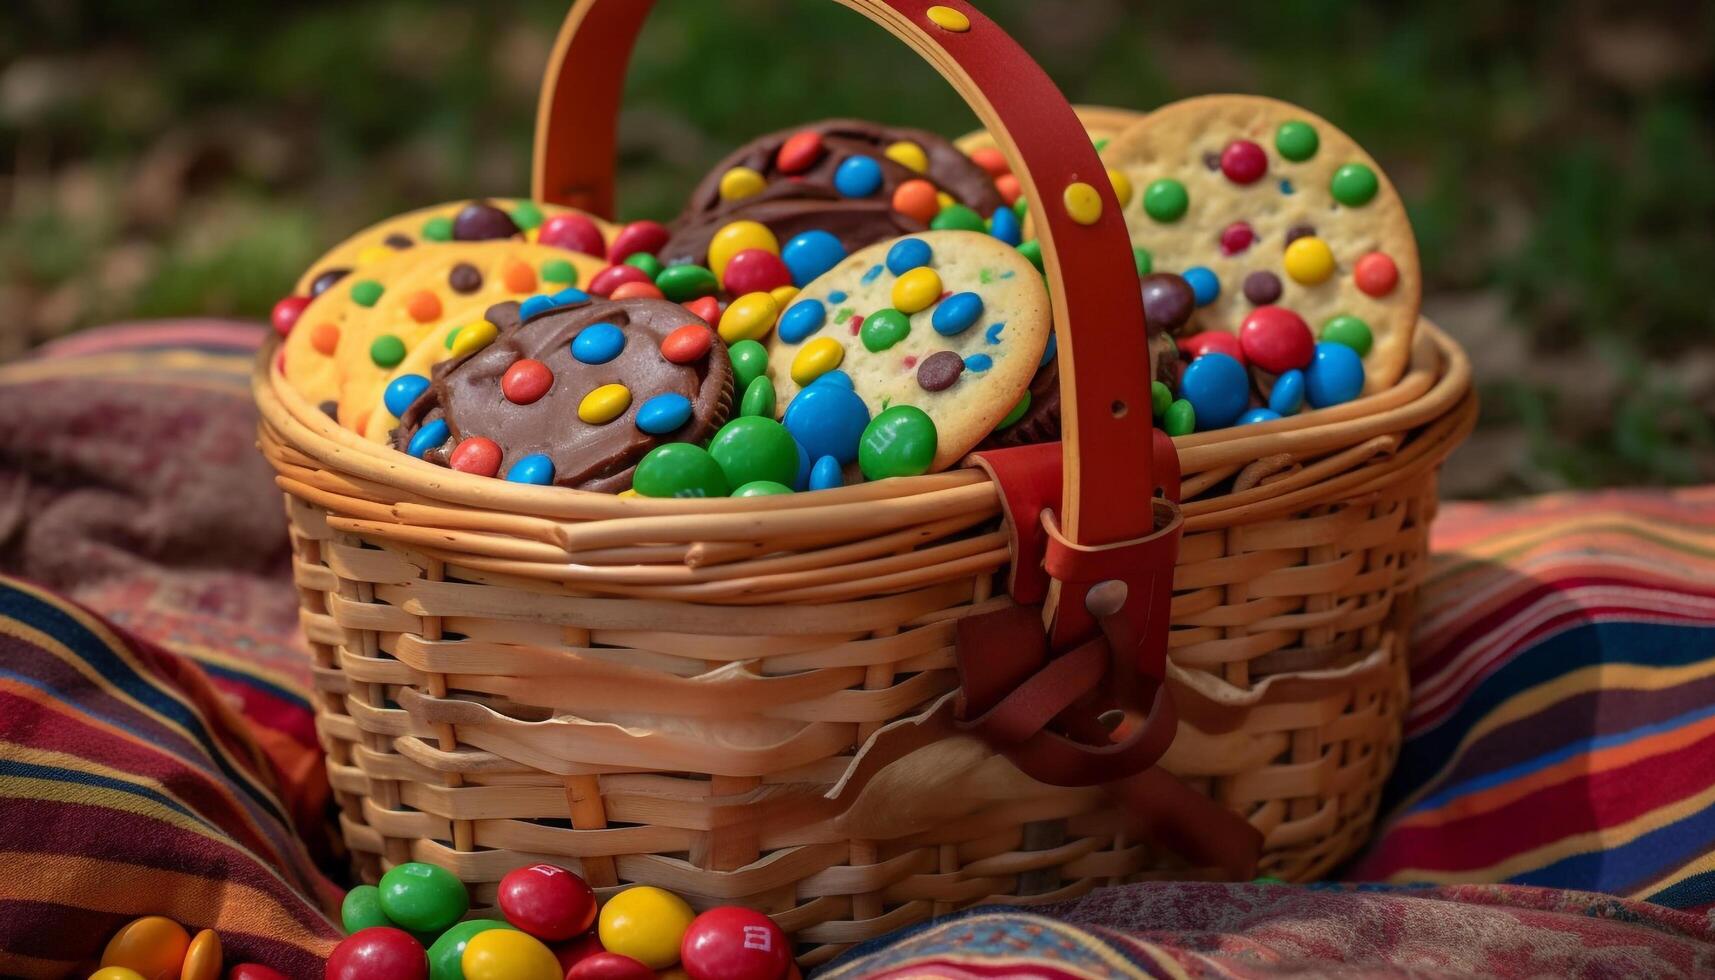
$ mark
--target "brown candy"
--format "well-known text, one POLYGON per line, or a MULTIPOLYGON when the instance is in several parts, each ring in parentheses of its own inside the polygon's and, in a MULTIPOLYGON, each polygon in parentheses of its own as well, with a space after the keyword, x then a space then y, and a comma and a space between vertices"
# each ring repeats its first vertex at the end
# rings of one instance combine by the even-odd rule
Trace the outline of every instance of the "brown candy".
POLYGON ((1195 309, 1195 294, 1187 282, 1180 276, 1170 273, 1152 273, 1139 280, 1147 323, 1152 330, 1170 333, 1176 331, 1187 323, 1195 309))
POLYGON ((312 297, 317 296, 324 292, 349 274, 350 270, 343 268, 333 268, 324 271, 317 275, 311 283, 309 289, 309 293, 312 297))
POLYGON ((388 235, 383 239, 383 244, 396 250, 403 250, 411 248, 415 242, 409 237, 403 234, 395 232, 388 235))
POLYGON ((964 369, 964 359, 958 354, 947 349, 930 355, 919 364, 917 375, 917 381, 924 390, 933 392, 945 390, 957 382, 964 369))
POLYGON ((1247 300, 1254 305, 1260 306, 1274 303, 1282 295, 1282 285, 1278 276, 1266 270, 1258 270, 1252 272, 1244 279, 1242 289, 1247 300))
POLYGON ((518 235, 521 230, 506 212, 485 201, 471 202, 460 210, 453 220, 453 239, 459 241, 475 241, 505 239, 518 235))
POLYGON ((474 266, 468 263, 460 262, 449 271, 448 278, 449 285, 455 292, 466 294, 474 292, 481 288, 483 281, 482 273, 474 266))
POLYGON ((1300 238, 1316 235, 1315 227, 1307 224, 1297 224, 1288 229, 1284 236, 1283 247, 1291 244, 1300 238))

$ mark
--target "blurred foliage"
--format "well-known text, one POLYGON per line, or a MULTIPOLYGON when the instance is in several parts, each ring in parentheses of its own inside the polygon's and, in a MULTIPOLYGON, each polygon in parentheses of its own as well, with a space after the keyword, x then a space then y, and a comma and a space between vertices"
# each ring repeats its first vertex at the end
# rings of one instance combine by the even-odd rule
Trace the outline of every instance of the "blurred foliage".
MULTIPOLYGON (((1256 91, 1303 104, 1343 126, 1385 164, 1407 198, 1423 250, 1428 311, 1471 348, 1486 397, 1483 427, 1448 474, 1455 494, 1498 494, 1563 486, 1715 480, 1715 137, 1715 3, 1235 0, 1220 8, 1098 0, 987 0, 981 5, 1025 43, 1074 101, 1142 108, 1205 91, 1256 91)), ((0 356, 85 324, 128 317, 201 314, 259 316, 321 249, 368 222, 422 203, 526 190, 537 82, 566 0, 262 2, 11 0, 0 13, 0 356)), ((621 131, 623 215, 670 217, 686 189, 730 146, 760 132, 821 116, 847 113, 958 134, 975 125, 970 113, 931 71, 875 27, 833 4, 803 0, 663 0, 633 61, 621 131)))

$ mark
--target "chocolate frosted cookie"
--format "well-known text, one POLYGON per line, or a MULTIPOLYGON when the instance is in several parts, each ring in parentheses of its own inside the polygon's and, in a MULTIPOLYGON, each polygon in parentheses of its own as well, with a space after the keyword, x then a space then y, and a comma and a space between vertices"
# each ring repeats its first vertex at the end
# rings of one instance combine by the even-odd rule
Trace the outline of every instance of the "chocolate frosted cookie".
POLYGON ((611 493, 629 488, 633 466, 651 449, 666 442, 704 442, 727 420, 733 398, 733 372, 727 351, 707 325, 678 304, 656 299, 592 300, 580 295, 562 298, 536 297, 521 306, 526 318, 473 355, 438 366, 429 390, 411 404, 402 417, 394 442, 408 453, 454 469, 526 483, 547 484, 611 493))
POLYGON ((926 230, 926 223, 895 210, 885 199, 845 199, 830 189, 784 183, 773 185, 734 206, 681 217, 658 255, 665 265, 708 264, 711 240, 719 230, 736 221, 754 221, 767 227, 782 243, 806 232, 825 231, 836 237, 847 254, 874 242, 926 230))

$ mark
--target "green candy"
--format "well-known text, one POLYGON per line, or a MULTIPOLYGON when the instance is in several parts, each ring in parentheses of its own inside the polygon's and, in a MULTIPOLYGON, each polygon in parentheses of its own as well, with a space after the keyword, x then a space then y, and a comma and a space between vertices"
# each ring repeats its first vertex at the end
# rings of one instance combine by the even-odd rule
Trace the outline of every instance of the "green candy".
POLYGON ((474 919, 457 923, 449 928, 433 941, 427 951, 431 980, 466 980, 462 967, 462 955, 470 939, 480 933, 496 929, 519 931, 515 926, 503 921, 492 919, 474 919))
POLYGON ((1040 271, 1045 271, 1040 241, 1036 239, 1030 239, 1020 243, 1017 247, 1018 251, 1040 271))
POLYGON ((349 891, 342 902, 341 911, 342 928, 348 935, 366 928, 394 925, 381 908, 379 889, 373 885, 359 885, 349 891))
POLYGON ((1169 223, 1179 220, 1187 212, 1189 201, 1188 193, 1182 182, 1164 177, 1149 184, 1143 195, 1143 208, 1150 218, 1160 223, 1169 223))
POLYGON ((952 204, 940 210, 930 223, 930 228, 934 230, 963 230, 981 232, 985 231, 985 222, 977 212, 969 207, 961 204, 952 204))
POLYGON ((757 416, 742 416, 730 421, 720 429, 710 443, 709 452, 719 466, 730 486, 737 487, 759 480, 775 482, 790 486, 796 481, 800 462, 798 446, 789 431, 780 422, 757 416))
POLYGON ((1367 355, 1373 345, 1373 334, 1367 323, 1358 317, 1350 315, 1338 315, 1329 319, 1322 327, 1320 339, 1349 347, 1361 356, 1367 355))
POLYGON ((1251 882, 1255 884, 1285 885, 1287 882, 1280 878, 1271 876, 1261 876, 1256 878, 1251 882))
POLYGON ((362 280, 353 284, 350 291, 350 296, 353 302, 365 307, 373 307, 379 300, 384 292, 384 288, 380 283, 373 280, 362 280))
POLYGON ((1029 208, 1028 200, 1025 197, 1021 196, 1013 203, 1012 207, 1016 215, 1022 219, 1027 216, 1029 208))
POLYGON ((539 206, 532 201, 519 201, 511 211, 511 216, 514 222, 520 229, 527 230, 538 227, 544 221, 544 216, 539 206))
POLYGON ((1164 413, 1163 429, 1170 436, 1188 435, 1195 430, 1196 422, 1194 408, 1188 400, 1181 398, 1172 402, 1164 413))
POLYGON ((1276 150, 1287 160, 1297 162, 1305 161, 1314 156, 1319 147, 1319 138, 1314 128, 1304 121, 1289 121, 1281 124, 1277 129, 1275 140, 1276 150))
POLYGON ((760 376, 752 379, 745 389, 741 401, 740 415, 773 418, 776 405, 776 393, 770 379, 765 376, 760 376))
POLYGON ((1152 255, 1148 250, 1141 247, 1134 246, 1132 250, 1135 267, 1139 278, 1151 273, 1153 269, 1153 260, 1152 255))
POLYGON ((928 471, 936 453, 938 434, 933 420, 921 409, 906 404, 889 408, 876 415, 866 426, 860 439, 858 458, 860 468, 866 479, 877 480, 889 477, 918 475, 928 471))
POLYGON ((422 237, 428 240, 444 242, 453 240, 453 222, 450 217, 442 216, 429 218, 424 224, 421 231, 422 237))
POLYGON ((1027 389, 1020 400, 999 423, 996 428, 1003 429, 1017 423, 1030 407, 1032 400, 1031 392, 1027 389))
POLYGON ((1096 151, 1099 153, 1104 150, 1110 141, 1108 137, 1102 137, 1094 141, 1093 145, 1096 151))
POLYGON ((404 928, 420 932, 438 932, 458 921, 469 909, 469 897, 465 885, 450 872, 439 866, 410 861, 392 868, 383 875, 379 887, 379 903, 382 910, 391 921, 404 928))
POLYGON ((732 362, 738 390, 747 391, 751 382, 757 378, 765 375, 768 364, 767 350, 759 342, 752 340, 741 340, 731 345, 727 351, 732 362))
POLYGON ((397 335, 385 334, 373 340, 370 349, 370 356, 373 363, 380 368, 391 368, 396 366, 405 358, 407 351, 404 343, 397 335))
POLYGON ((891 308, 884 308, 873 313, 863 321, 860 330, 860 338, 865 348, 872 352, 879 352, 887 349, 904 339, 910 332, 909 318, 899 310, 891 308))
POLYGON ((633 487, 640 496, 663 498, 689 498, 724 497, 729 494, 731 486, 718 464, 708 451, 692 443, 667 443, 652 450, 639 462, 635 470, 633 487))
POLYGON ((664 266, 658 258, 647 252, 635 252, 625 259, 623 263, 637 268, 641 270, 653 280, 657 278, 662 273, 664 266))
POLYGON ((1369 202, 1379 190, 1379 180, 1371 168, 1361 163, 1349 163, 1336 170, 1330 181, 1330 193, 1340 204, 1350 207, 1360 206, 1369 202))
POLYGON ((1173 395, 1171 389, 1164 383, 1160 381, 1153 381, 1151 385, 1152 409, 1153 418, 1159 419, 1163 417, 1173 402, 1173 395))
POLYGON ((733 492, 732 497, 754 497, 790 494, 794 492, 790 487, 778 482, 766 480, 756 480, 745 484, 733 492))
POLYGON ((550 259, 543 262, 540 269, 542 279, 547 282, 567 286, 576 286, 578 279, 578 273, 576 267, 569 261, 562 259, 550 259))
POLYGON ((455 344, 457 336, 464 326, 460 325, 453 328, 448 334, 444 341, 444 345, 446 349, 451 350, 455 344))
POLYGON ((667 299, 676 302, 683 302, 718 292, 719 285, 714 273, 709 269, 694 263, 664 267, 654 276, 655 284, 667 299))

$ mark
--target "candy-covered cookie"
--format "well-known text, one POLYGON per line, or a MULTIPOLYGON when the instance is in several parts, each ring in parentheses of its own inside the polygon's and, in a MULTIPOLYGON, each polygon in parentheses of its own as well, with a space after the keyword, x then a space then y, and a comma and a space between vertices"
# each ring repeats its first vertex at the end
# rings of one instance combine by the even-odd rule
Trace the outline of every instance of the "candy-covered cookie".
POLYGON ((653 448, 668 443, 701 444, 725 423, 733 398, 733 367, 725 349, 708 325, 676 303, 653 299, 601 300, 582 296, 540 297, 525 300, 523 321, 480 350, 437 370, 431 387, 407 409, 394 443, 409 454, 463 471, 523 482, 616 493, 630 487, 633 467, 653 448))
POLYGON ((1418 312, 1421 282, 1415 241, 1401 200, 1374 160, 1336 127, 1299 107, 1260 97, 1228 95, 1191 99, 1161 108, 1111 140, 1101 155, 1134 192, 1124 211, 1134 245, 1147 252, 1155 269, 1179 272, 1193 288, 1196 308, 1183 332, 1218 330, 1237 335, 1250 363, 1272 373, 1303 366, 1311 337, 1352 346, 1361 356, 1367 392, 1392 384, 1405 371, 1418 312))
POLYGON ((832 454, 844 465, 856 458, 868 478, 947 468, 1018 409, 1042 360, 1051 329, 1050 301, 1039 273, 1020 252, 990 235, 964 231, 930 231, 861 249, 803 288, 781 314, 769 341, 769 369, 785 423, 814 460, 832 454), (828 374, 856 395, 864 420, 847 410, 828 420, 819 402, 845 400, 842 395, 817 395, 828 374), (918 447, 907 459, 892 458, 906 441, 918 447), (925 436, 933 450, 916 467, 925 436))

